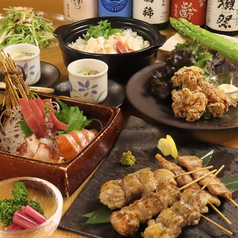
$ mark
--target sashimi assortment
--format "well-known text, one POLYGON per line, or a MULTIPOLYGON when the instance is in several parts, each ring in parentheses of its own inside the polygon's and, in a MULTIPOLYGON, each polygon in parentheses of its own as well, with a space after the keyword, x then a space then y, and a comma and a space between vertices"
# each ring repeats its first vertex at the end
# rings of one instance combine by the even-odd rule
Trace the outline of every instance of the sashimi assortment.
POLYGON ((77 107, 69 107, 60 101, 60 106, 55 102, 59 109, 62 105, 62 109, 58 115, 51 99, 42 99, 38 98, 30 100, 22 98, 19 100, 20 106, 20 110, 23 120, 19 124, 24 134, 24 140, 18 143, 15 154, 24 157, 45 162, 58 163, 72 159, 95 138, 98 133, 96 130, 89 130, 84 128, 90 123, 77 107), (82 122, 77 123, 81 118, 82 122))

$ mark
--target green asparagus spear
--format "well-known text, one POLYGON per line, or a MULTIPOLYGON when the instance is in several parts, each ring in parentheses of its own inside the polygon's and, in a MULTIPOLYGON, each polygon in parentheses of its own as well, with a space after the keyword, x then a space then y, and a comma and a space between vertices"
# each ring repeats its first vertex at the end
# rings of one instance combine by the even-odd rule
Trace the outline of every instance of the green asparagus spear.
POLYGON ((231 41, 211 32, 191 23, 185 19, 181 18, 177 19, 173 18, 170 18, 170 22, 172 27, 180 33, 186 36, 199 42, 207 47, 218 51, 219 53, 236 61, 238 61, 238 44, 231 41))

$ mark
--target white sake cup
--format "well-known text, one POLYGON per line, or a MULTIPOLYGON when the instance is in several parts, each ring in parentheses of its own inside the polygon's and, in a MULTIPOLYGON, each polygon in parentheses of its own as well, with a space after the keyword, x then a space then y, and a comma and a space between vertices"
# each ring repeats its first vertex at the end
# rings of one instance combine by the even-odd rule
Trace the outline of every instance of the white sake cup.
POLYGON ((99 103, 103 101, 107 97, 108 91, 108 65, 104 62, 100 60, 94 59, 80 59, 70 63, 67 68, 69 77, 70 87, 70 97, 73 99, 91 103, 99 103), (98 71, 98 74, 92 75, 85 75, 76 73, 80 71, 84 71, 86 70, 94 70, 98 71))
POLYGON ((40 58, 40 50, 37 46, 30 44, 13 44, 15 45, 10 45, 6 47, 5 47, 3 51, 7 54, 9 54, 15 63, 18 68, 25 71, 24 72, 26 77, 25 81, 27 85, 33 85, 37 83, 40 79, 41 75, 40 58), (25 54, 25 53, 29 54, 33 54, 32 55, 22 58, 18 58, 18 54, 22 54, 21 53, 25 54))

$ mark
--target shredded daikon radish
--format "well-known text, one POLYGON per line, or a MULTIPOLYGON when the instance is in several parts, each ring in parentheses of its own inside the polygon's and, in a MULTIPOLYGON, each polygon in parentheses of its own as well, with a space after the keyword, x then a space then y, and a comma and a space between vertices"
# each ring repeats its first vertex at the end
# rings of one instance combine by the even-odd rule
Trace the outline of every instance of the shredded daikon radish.
POLYGON ((0 117, 0 121, 2 122, 2 120, 6 113, 10 113, 10 115, 3 128, 3 126, 1 122, 0 124, 0 130, 1 128, 0 135, 0 150, 6 152, 13 154, 15 154, 19 144, 23 142, 25 136, 20 127, 18 124, 19 121, 23 120, 23 118, 21 112, 20 107, 18 107, 10 110, 6 110, 2 113, 0 117))

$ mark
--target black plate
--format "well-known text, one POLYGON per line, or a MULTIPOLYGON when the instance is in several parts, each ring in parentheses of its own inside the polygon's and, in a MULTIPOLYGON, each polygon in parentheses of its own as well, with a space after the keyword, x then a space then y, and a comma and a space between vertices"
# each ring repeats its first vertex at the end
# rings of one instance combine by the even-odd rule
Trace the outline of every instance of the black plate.
MULTIPOLYGON (((207 153, 214 149, 214 155, 210 162, 216 169, 219 169, 224 163, 225 167, 219 175, 221 177, 225 177, 237 176, 238 152, 237 148, 222 146, 198 141, 186 135, 185 133, 165 125, 153 124, 147 123, 140 119, 135 117, 131 117, 119 136, 117 141, 112 150, 72 205, 62 218, 60 223, 59 228, 68 231, 87 237, 98 238, 121 238, 125 237, 117 233, 112 227, 110 223, 92 225, 86 223, 87 219, 81 215, 95 211, 102 206, 99 201, 98 196, 101 185, 107 181, 113 179, 119 179, 130 173, 134 172, 142 168, 150 167, 153 171, 160 167, 159 162, 155 159, 155 155, 160 152, 157 148, 157 143, 160 138, 164 137, 168 134, 173 137, 177 145, 180 155, 195 155, 199 153, 207 153), (122 153, 130 149, 136 158, 136 164, 132 166, 124 166, 119 163, 122 153)), ((179 238, 212 238, 219 237, 226 238, 231 237, 225 232, 203 219, 201 219, 200 223, 195 226, 185 227, 179 238)), ((233 237, 238 237, 238 225, 237 221, 238 213, 238 209, 228 200, 221 199, 222 203, 219 209, 233 224, 229 225, 215 212, 209 207, 209 212, 205 215, 222 226, 234 233, 233 237)), ((131 238, 141 238, 140 232, 144 231, 144 226, 131 238)), ((236 202, 238 198, 238 192, 233 192, 233 198, 236 202)))
MULTIPOLYGON (((123 102, 125 98, 126 94, 124 89, 122 85, 112 80, 108 80, 108 93, 107 97, 99 104, 110 106, 119 107, 123 102)), ((69 93, 70 85, 68 80, 66 80, 54 86, 55 92, 53 93, 59 96, 66 96, 70 97, 70 91, 69 93)))
MULTIPOLYGON (((58 68, 55 66, 49 63, 42 61, 40 62, 41 68, 41 75, 40 80, 35 84, 30 86, 48 87, 52 86, 57 81, 60 76, 60 72, 58 68)), ((3 81, 3 76, 1 72, 0 77, 0 81, 3 81)))
POLYGON ((198 120, 194 122, 187 122, 183 119, 175 118, 171 105, 171 101, 161 100, 151 93, 148 83, 154 70, 160 67, 165 62, 161 62, 148 66, 141 70, 131 77, 127 84, 126 88, 126 92, 128 99, 135 108, 144 114, 157 121, 172 126, 179 128, 195 130, 216 130, 234 128, 238 127, 238 108, 230 107, 229 111, 222 116, 218 118, 213 118, 208 120, 202 119, 198 120))

